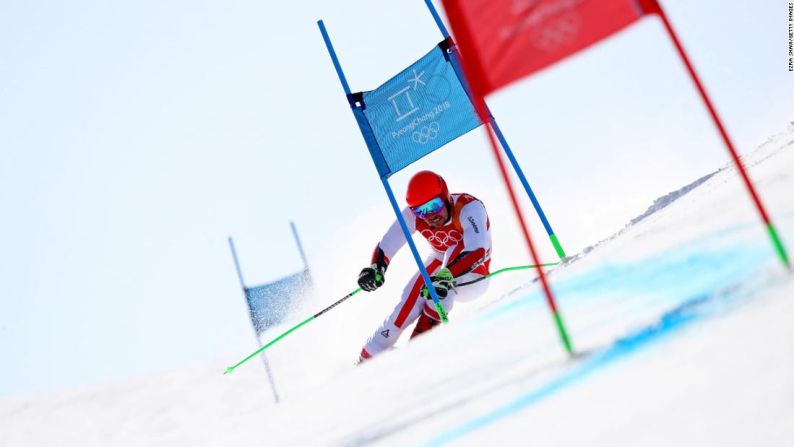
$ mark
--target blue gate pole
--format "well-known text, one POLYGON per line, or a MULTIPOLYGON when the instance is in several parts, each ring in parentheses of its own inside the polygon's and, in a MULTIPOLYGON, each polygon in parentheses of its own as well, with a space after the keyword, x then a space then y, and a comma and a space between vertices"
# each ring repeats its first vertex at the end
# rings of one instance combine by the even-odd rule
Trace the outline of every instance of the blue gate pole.
MULTIPOLYGON (((248 302, 248 297, 247 288, 245 285, 240 265, 238 259, 233 241, 231 236, 229 236, 228 241, 238 276, 239 281, 244 294, 244 297, 246 301, 246 305, 249 309, 249 315, 250 313, 250 305, 248 302)), ((261 357, 263 361, 274 398, 276 404, 280 401, 277 391, 270 366, 264 352, 262 352, 261 357)), ((261 341, 255 325, 252 319, 252 323, 254 329, 255 335, 259 348, 262 347, 261 341)))
POLYGON ((421 274, 434 302, 436 310, 442 321, 446 323, 448 319, 435 289, 431 284, 431 280, 409 231, 407 225, 391 188, 386 178, 381 178, 382 182, 389 198, 390 202, 399 222, 421 274))
POLYGON ((300 255, 304 264, 304 278, 308 281, 309 285, 313 287, 312 277, 310 271, 308 262, 299 237, 295 223, 290 220, 290 224, 294 238, 296 242, 300 255))
POLYGON ((521 168, 494 118, 491 114, 490 121, 503 150, 520 180, 536 211, 560 259, 564 259, 566 255, 559 241, 546 217, 521 168))
POLYGON ((440 17, 438 13, 431 0, 425 0, 425 4, 426 4, 432 16, 445 40, 450 37, 450 35, 446 27, 440 17))
MULTIPOLYGON (((494 118, 489 112, 490 122, 501 145, 515 172, 519 178, 539 217, 560 259, 564 259, 566 255, 528 182, 519 164, 494 118)), ((447 29, 439 15, 431 0, 424 0, 427 6, 444 39, 448 39, 451 37, 447 29)), ((459 77, 464 78, 460 69, 459 63, 455 60, 452 65, 459 77)), ((464 82, 464 86, 468 93, 468 85, 464 82)))
POLYGON ((306 270, 308 270, 309 266, 299 236, 295 225, 293 221, 290 222, 291 229, 298 249, 306 270))
MULTIPOLYGON (((442 321, 446 323, 448 319, 442 305, 440 299, 432 286, 432 281, 419 254, 418 250, 412 238, 395 197, 386 177, 379 174, 383 185, 401 228, 427 288, 435 305, 435 308, 442 321)), ((350 99, 351 91, 328 34, 323 21, 319 20, 317 23, 334 66, 346 96, 350 99)), ((350 100, 351 109, 355 110, 357 106, 350 100)), ((354 116, 361 129, 361 125, 354 110, 354 116)), ((370 143, 365 136, 365 142, 369 148, 370 143)))

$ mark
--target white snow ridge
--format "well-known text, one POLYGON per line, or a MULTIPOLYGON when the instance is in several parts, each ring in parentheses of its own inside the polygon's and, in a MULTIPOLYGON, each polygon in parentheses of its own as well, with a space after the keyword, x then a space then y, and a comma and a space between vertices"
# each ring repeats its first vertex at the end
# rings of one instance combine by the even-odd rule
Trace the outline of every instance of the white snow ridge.
MULTIPOLYGON (((356 368, 351 364, 357 353, 333 350, 334 334, 340 324, 361 325, 365 334, 377 323, 344 320, 344 312, 304 327, 269 350, 282 401, 273 403, 260 362, 251 362, 227 377, 221 372, 237 358, 67 392, 0 400, 0 446, 359 446, 484 446, 671 446, 784 446, 794 444, 794 279, 781 263, 735 169, 730 165, 660 199, 612 238, 600 242, 553 271, 549 277, 578 356, 572 359, 564 352, 542 295, 529 274, 505 274, 499 281, 515 281, 516 291, 504 297, 488 297, 487 304, 451 315, 451 323, 356 368), (333 354, 345 359, 328 362, 333 354)), ((793 125, 748 156, 745 163, 785 243, 794 251, 794 129, 793 125)))

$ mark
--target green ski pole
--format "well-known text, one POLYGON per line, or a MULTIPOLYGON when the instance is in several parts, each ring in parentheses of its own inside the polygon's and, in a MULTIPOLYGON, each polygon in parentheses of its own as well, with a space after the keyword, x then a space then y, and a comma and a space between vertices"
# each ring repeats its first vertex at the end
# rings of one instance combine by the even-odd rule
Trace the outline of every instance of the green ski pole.
MULTIPOLYGON (((521 265, 523 266, 506 267, 490 273, 480 278, 470 281, 455 285, 458 287, 469 285, 475 283, 504 272, 511 271, 528 269, 533 268, 537 268, 537 265, 521 265)), ((540 264, 540 267, 545 267, 559 265, 559 262, 554 262, 552 263, 548 263, 540 264)))
POLYGON ((363 289, 359 288, 317 313, 296 325, 291 328, 263 346, 236 364, 226 368, 224 374, 230 374, 238 367, 257 355, 294 331, 320 316, 353 296, 363 289))
MULTIPOLYGON (((361 291, 363 289, 359 288, 312 316, 294 326, 269 342, 234 365, 226 368, 224 374, 230 374, 237 368, 299 328, 312 321, 361 291)), ((466 286, 475 283, 504 272, 511 271, 528 269, 538 267, 535 265, 522 265, 524 266, 505 267, 475 280, 456 285, 456 287, 466 286)), ((559 261, 552 263, 547 263, 539 265, 542 267, 558 265, 559 261)), ((443 307, 440 311, 443 312, 443 307)))

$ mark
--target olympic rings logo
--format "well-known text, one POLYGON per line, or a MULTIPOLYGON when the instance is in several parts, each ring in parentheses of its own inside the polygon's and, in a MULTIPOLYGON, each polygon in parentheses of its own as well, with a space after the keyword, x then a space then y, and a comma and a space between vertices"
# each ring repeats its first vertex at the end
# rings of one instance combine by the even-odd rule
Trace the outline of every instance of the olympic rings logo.
POLYGON ((448 248, 453 246, 460 242, 463 238, 462 234, 458 231, 454 229, 447 231, 440 230, 436 231, 426 229, 421 231, 422 236, 426 238, 431 245, 438 248, 448 248))
POLYGON ((412 134, 412 140, 415 142, 423 145, 427 143, 431 140, 436 138, 440 129, 440 126, 438 122, 432 122, 429 126, 424 126, 417 131, 412 134))
POLYGON ((571 43, 576 38, 580 31, 581 26, 579 17, 575 15, 570 15, 557 20, 544 23, 541 28, 537 29, 530 38, 534 46, 543 51, 551 52, 556 51, 562 47, 571 43))

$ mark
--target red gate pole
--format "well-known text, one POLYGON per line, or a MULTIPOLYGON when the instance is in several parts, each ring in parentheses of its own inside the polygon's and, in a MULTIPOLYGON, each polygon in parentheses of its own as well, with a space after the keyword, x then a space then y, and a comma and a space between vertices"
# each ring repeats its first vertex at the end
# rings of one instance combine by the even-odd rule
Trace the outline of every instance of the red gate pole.
MULTIPOLYGON (((524 218, 515 194, 510 177, 500 153, 497 147, 496 142, 490 122, 483 120, 493 154, 495 158, 507 189, 516 215, 519 221, 523 236, 530 252, 533 262, 536 266, 537 273, 550 310, 551 312, 561 340, 568 355, 572 357, 576 355, 571 342, 561 315, 559 311, 536 250, 527 225, 524 218)), ((483 105, 484 101, 480 98, 474 98, 480 103, 477 105, 483 105)), ((475 107, 481 112, 484 107, 475 107)), ((481 113, 482 120, 486 113, 481 113)))
POLYGON ((791 264, 786 250, 780 237, 756 191, 736 150, 707 94, 681 44, 664 11, 658 3, 654 1, 655 5, 649 6, 655 10, 647 12, 654 12, 658 14, 679 55, 683 61, 705 104, 725 144, 736 167, 739 172, 748 191, 764 223, 775 250, 786 268, 791 269, 791 264))

